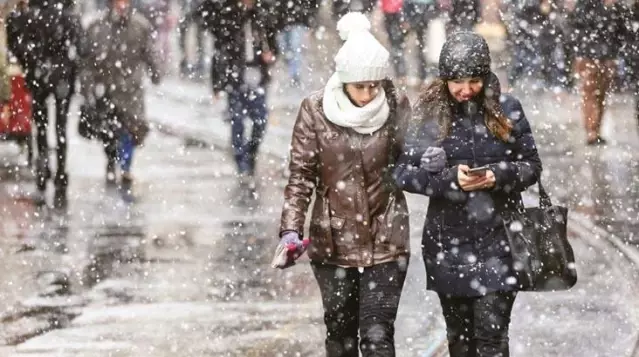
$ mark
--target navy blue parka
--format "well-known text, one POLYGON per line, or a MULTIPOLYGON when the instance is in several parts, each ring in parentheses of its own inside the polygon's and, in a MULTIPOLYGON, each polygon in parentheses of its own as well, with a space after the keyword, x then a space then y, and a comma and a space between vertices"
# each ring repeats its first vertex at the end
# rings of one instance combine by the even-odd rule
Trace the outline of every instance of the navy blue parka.
POLYGON ((521 193, 536 182, 541 173, 542 167, 530 126, 519 101, 511 95, 501 95, 497 77, 491 74, 479 101, 462 104, 454 103, 443 80, 439 86, 431 86, 416 104, 414 110, 413 127, 409 131, 403 155, 399 158, 395 175, 398 185, 408 192, 429 196, 430 200, 423 232, 422 247, 427 273, 427 288, 442 294, 458 297, 480 296, 497 291, 514 291, 519 289, 518 274, 514 269, 505 232, 505 223, 513 211, 521 207, 521 193), (461 164, 476 167, 488 165, 495 175, 496 185, 491 189, 468 192, 462 191, 457 182, 457 166, 461 164), (510 120, 513 126, 509 139, 505 141, 495 136, 485 123, 486 103, 492 100, 510 120), (420 158, 428 146, 440 146, 446 151, 448 165, 442 172, 433 174, 420 167, 420 158), (449 123, 448 135, 442 136, 442 120, 449 123))

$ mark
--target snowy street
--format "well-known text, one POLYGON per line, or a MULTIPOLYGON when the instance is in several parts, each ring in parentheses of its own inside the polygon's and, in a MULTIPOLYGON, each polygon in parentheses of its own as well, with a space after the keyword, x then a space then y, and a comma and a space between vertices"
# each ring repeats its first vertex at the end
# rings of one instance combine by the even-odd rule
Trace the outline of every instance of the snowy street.
MULTIPOLYGON (((26 170, 19 180, 13 170, 19 152, 13 144, 0 143, 0 302, 0 357, 81 357, 324 356, 324 325, 320 294, 306 256, 290 269, 275 270, 269 265, 277 240, 291 130, 301 99, 326 81, 332 63, 311 53, 302 90, 287 86, 281 62, 276 66, 273 86, 268 97, 271 110, 265 139, 257 164, 257 187, 253 194, 239 188, 230 147, 230 127, 224 117, 225 100, 212 101, 209 83, 170 76, 159 86, 147 86, 147 114, 154 128, 134 163, 136 203, 126 204, 117 193, 104 187, 106 158, 99 144, 82 139, 77 132, 77 101, 69 123, 69 210, 65 213, 35 207, 29 198, 35 186, 26 170)), ((605 147, 586 147, 578 95, 515 91, 531 124, 544 167, 543 181, 555 203, 570 207, 569 233, 576 257, 579 281, 571 291, 551 293, 519 293, 515 304, 510 332, 511 355, 515 357, 544 356, 578 357, 582 356, 631 357, 639 337, 639 152, 638 127, 634 118, 632 97, 616 93, 604 120, 602 133, 611 143, 605 147)), ((396 324, 397 357, 446 356, 446 332, 437 295, 426 291, 426 277, 421 252, 421 233, 428 201, 424 196, 409 195, 412 253, 396 324)), ((531 188, 524 199, 529 206, 537 203, 535 189, 531 188)), ((335 46, 335 38, 327 37, 318 48, 335 46)))

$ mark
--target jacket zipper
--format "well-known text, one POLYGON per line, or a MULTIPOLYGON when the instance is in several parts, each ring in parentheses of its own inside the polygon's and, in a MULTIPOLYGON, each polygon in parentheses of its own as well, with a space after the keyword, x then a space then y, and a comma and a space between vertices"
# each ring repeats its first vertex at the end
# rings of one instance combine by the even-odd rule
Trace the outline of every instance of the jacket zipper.
POLYGON ((471 147, 473 159, 473 167, 476 167, 477 163, 476 161, 475 142, 476 123, 476 119, 474 115, 470 115, 471 123, 471 147))

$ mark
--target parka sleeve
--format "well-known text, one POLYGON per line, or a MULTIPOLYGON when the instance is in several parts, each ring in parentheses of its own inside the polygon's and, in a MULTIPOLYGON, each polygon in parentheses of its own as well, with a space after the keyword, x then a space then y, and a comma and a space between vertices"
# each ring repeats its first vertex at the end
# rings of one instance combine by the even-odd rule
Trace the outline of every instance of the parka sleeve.
POLYGON ((509 98, 504 104, 504 111, 508 114, 514 125, 511 135, 515 145, 514 153, 516 161, 504 161, 488 165, 495 174, 496 182, 493 190, 498 191, 503 191, 507 193, 524 191, 530 186, 537 182, 541 174, 542 168, 542 164, 538 154, 535 142, 530 125, 525 115, 520 102, 514 98, 509 98))
POLYGON ((460 191, 456 181, 457 167, 448 167, 438 173, 432 173, 420 167, 421 161, 421 157, 429 146, 436 146, 437 136, 436 122, 428 122, 421 124, 420 118, 414 118, 409 126, 406 135, 406 140, 394 171, 394 177, 397 185, 402 189, 407 192, 425 195, 432 197, 445 197, 449 191, 460 191))
POLYGON ((280 234, 285 231, 295 231, 302 237, 306 215, 317 180, 318 174, 318 147, 316 133, 312 124, 312 102, 308 98, 303 101, 294 126, 290 150, 289 179, 284 192, 285 201, 283 206, 281 218, 280 234))

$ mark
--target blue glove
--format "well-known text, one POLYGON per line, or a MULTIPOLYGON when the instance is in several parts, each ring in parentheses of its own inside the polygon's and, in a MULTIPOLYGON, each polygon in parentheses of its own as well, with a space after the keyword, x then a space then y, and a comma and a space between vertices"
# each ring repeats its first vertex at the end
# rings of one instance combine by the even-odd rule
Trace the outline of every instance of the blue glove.
POLYGON ((436 147, 428 147, 422 156, 420 166, 432 173, 436 173, 441 171, 445 168, 447 164, 447 160, 446 153, 442 148, 436 147))

